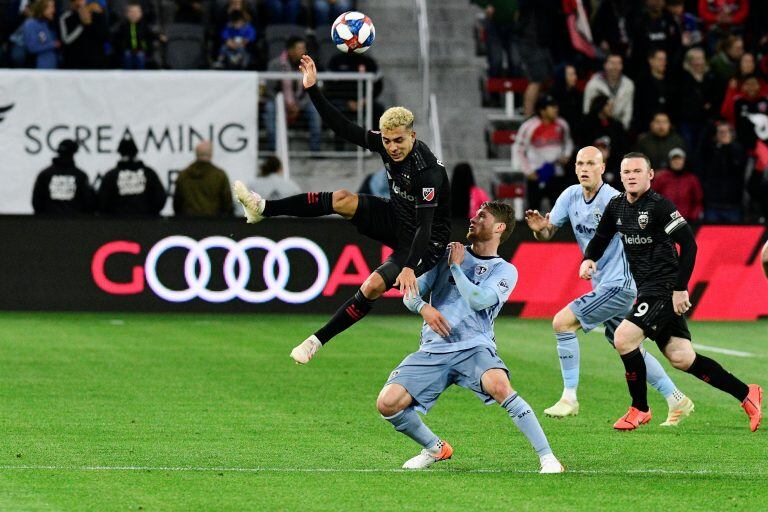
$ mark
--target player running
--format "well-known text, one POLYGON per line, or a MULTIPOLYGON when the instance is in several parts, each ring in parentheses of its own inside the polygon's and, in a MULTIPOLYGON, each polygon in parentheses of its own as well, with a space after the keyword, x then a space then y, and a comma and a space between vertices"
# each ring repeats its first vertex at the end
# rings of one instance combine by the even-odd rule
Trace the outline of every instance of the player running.
POLYGON ((422 421, 416 411, 426 414, 444 390, 454 384, 470 389, 486 403, 498 402, 528 439, 540 458, 541 473, 559 473, 565 470, 553 453, 531 406, 511 388, 506 365, 497 355, 493 327, 494 320, 516 284, 517 272, 514 266, 497 255, 498 246, 508 238, 515 226, 514 210, 510 205, 495 201, 483 203, 470 223, 467 238, 472 242, 469 248, 455 241, 437 265, 418 279, 419 294, 406 294, 403 301, 411 311, 424 317, 420 350, 406 357, 391 374, 377 400, 377 407, 382 416, 401 432, 423 446, 423 451, 403 464, 404 469, 423 469, 439 461, 451 458, 454 448, 433 433, 422 421), (431 292, 430 303, 424 302, 420 295, 431 292))
POLYGON ((371 310, 375 301, 394 285, 399 287, 401 292, 417 291, 416 277, 431 269, 443 254, 450 234, 450 186, 444 166, 433 154, 426 144, 417 139, 413 127, 414 115, 403 107, 393 107, 384 112, 379 122, 380 132, 367 131, 351 122, 324 97, 317 86, 317 71, 312 59, 304 54, 299 67, 303 74, 303 84, 324 122, 346 140, 380 154, 387 171, 391 200, 365 194, 358 194, 343 190, 332 192, 312 192, 277 200, 266 201, 255 192, 251 192, 239 181, 234 185, 236 197, 243 205, 248 223, 255 223, 266 217, 285 215, 297 217, 314 217, 337 214, 352 222, 360 233, 391 247, 394 251, 388 259, 369 276, 354 296, 345 302, 325 325, 292 350, 291 356, 298 364, 306 364, 323 344, 361 319, 371 310))
POLYGON ((690 227, 671 201, 650 189, 651 181, 654 175, 649 159, 642 153, 628 153, 621 162, 621 179, 626 191, 609 202, 598 225, 595 235, 588 245, 579 272, 582 279, 591 279, 598 269, 597 261, 603 256, 617 232, 621 235, 630 268, 638 286, 638 300, 614 333, 614 342, 624 364, 632 404, 627 413, 614 424, 614 428, 621 430, 633 430, 651 420, 651 411, 647 402, 646 363, 639 347, 645 337, 653 339, 674 367, 691 374, 716 388, 726 392, 738 399, 749 417, 751 431, 757 431, 761 420, 762 388, 755 384, 748 385, 723 369, 719 363, 694 351, 684 314, 691 308, 687 288, 694 266, 697 249, 695 238, 690 227), (679 257, 675 244, 680 246, 679 257))
MULTIPOLYGON (((605 328, 605 336, 612 345, 616 328, 633 306, 637 292, 619 237, 614 237, 597 265, 598 270, 592 277, 592 291, 574 300, 555 315, 553 322, 564 387, 560 401, 544 411, 547 416, 562 417, 578 414, 577 388, 579 383, 580 351, 576 333, 580 329, 587 333, 602 323, 605 328)), ((583 252, 593 235, 607 203, 620 192, 601 180, 605 169, 602 153, 597 147, 587 146, 578 151, 576 161, 576 173, 580 184, 570 186, 557 199, 551 213, 543 216, 536 210, 526 210, 526 220, 536 239, 544 241, 551 239, 558 229, 570 223, 580 248, 583 252)), ((666 398, 669 407, 667 419, 661 426, 675 426, 695 409, 693 402, 677 389, 656 358, 645 350, 641 344, 640 349, 646 361, 648 382, 666 398)))

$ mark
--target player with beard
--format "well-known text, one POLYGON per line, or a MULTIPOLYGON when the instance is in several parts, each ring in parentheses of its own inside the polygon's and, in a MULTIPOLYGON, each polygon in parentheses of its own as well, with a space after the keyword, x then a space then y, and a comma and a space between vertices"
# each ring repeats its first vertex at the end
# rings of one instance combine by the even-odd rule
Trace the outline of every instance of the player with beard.
POLYGON ((591 279, 597 270, 597 263, 618 231, 621 235, 627 257, 638 288, 638 298, 633 308, 617 328, 613 339, 623 361, 632 404, 627 413, 613 425, 618 430, 632 430, 650 421, 651 411, 647 402, 646 365, 639 346, 645 337, 653 339, 672 365, 731 395, 738 400, 749 418, 751 431, 757 431, 761 421, 762 388, 755 384, 746 384, 724 369, 719 363, 694 351, 684 314, 691 308, 688 292, 688 283, 694 267, 697 248, 693 232, 673 203, 650 188, 654 173, 648 158, 643 153, 628 153, 621 162, 621 179, 626 192, 615 197, 608 203, 595 233, 587 248, 579 272, 582 279, 591 279), (679 256, 675 244, 680 246, 679 256))
POLYGON ((508 238, 515 226, 514 210, 510 205, 496 201, 483 203, 471 220, 467 237, 471 242, 470 247, 454 241, 437 265, 418 279, 418 294, 406 294, 404 301, 409 310, 424 318, 419 351, 408 355, 391 374, 377 400, 377 407, 382 416, 401 432, 422 446, 422 452, 404 463, 403 469, 422 469, 452 457, 453 448, 429 429, 416 412, 424 414, 435 404, 441 393, 454 384, 471 390, 487 404, 499 403, 530 442, 540 459, 541 473, 559 473, 565 470, 553 454, 546 437, 531 407, 510 385, 508 370, 497 354, 493 327, 495 318, 517 283, 517 271, 513 265, 497 255, 498 246, 508 238), (420 296, 431 293, 429 304, 420 296))
POLYGON ((379 122, 380 131, 369 131, 351 122, 324 97, 317 85, 317 71, 312 59, 304 54, 299 68, 303 74, 303 84, 324 122, 346 140, 380 154, 387 172, 391 199, 342 190, 301 194, 278 200, 265 200, 255 192, 251 192, 239 181, 235 183, 235 195, 243 205, 248 223, 253 223, 272 216, 314 217, 337 214, 352 222, 359 232, 392 248, 392 255, 369 276, 354 296, 345 302, 325 325, 292 350, 291 356, 298 364, 306 364, 323 344, 361 319, 372 309, 374 302, 390 288, 396 286, 404 293, 409 290, 415 295, 417 288, 417 277, 432 268, 443 254, 450 234, 450 187, 445 168, 425 143, 416 139, 413 113, 402 107, 393 107, 384 112, 379 122))

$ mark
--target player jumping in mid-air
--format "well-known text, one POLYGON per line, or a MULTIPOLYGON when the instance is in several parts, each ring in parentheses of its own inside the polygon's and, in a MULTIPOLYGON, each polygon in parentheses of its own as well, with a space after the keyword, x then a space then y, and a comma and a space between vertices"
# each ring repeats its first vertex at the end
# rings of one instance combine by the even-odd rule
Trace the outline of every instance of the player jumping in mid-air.
POLYGON ((515 225, 514 210, 510 205, 495 201, 482 204, 475 217, 471 219, 467 238, 472 242, 469 248, 455 241, 437 265, 418 279, 419 294, 406 294, 404 301, 407 307, 424 318, 420 350, 406 357, 392 373, 377 400, 377 407, 382 416, 401 432, 423 446, 423 451, 403 464, 405 469, 423 469, 439 461, 451 458, 454 448, 433 433, 423 422, 416 411, 426 414, 444 390, 454 384, 470 389, 487 403, 498 402, 528 439, 540 458, 541 473, 559 473, 565 470, 553 453, 531 406, 511 388, 506 365, 497 355, 493 328, 494 320, 516 284, 517 272, 514 266, 497 255, 498 246, 509 237, 515 225), (425 303, 420 294, 431 292, 430 303, 425 303))
MULTIPOLYGON (((613 346, 614 331, 634 304, 637 292, 619 237, 614 237, 603 256, 597 263, 598 270, 592 277, 593 291, 574 300, 555 315, 553 323, 564 386, 563 394, 558 402, 543 412, 548 416, 563 417, 579 414, 579 405, 576 392, 579 381, 580 352, 576 332, 581 328, 586 333, 603 323, 605 330, 605 336, 613 346)), ((575 170, 580 184, 570 186, 557 199, 551 213, 543 216, 536 210, 526 210, 526 220, 537 240, 550 240, 557 230, 569 222, 581 250, 585 250, 594 233, 607 203, 620 192, 601 180, 605 169, 602 152, 597 147, 587 146, 577 153, 575 170)), ((693 402, 677 389, 656 358, 644 350, 641 344, 640 349, 645 358, 648 382, 667 399, 669 410, 664 426, 675 426, 695 409, 693 402)))
POLYGON ((277 200, 266 201, 254 192, 249 192, 241 182, 235 182, 235 195, 243 205, 248 223, 259 222, 262 218, 284 215, 299 217, 314 217, 337 214, 352 222, 361 233, 383 243, 394 250, 390 257, 369 276, 354 296, 344 303, 327 323, 293 350, 290 355, 297 363, 306 364, 323 344, 361 319, 370 311, 375 301, 394 285, 399 287, 401 292, 416 291, 416 277, 431 269, 444 253, 450 233, 450 186, 444 166, 433 154, 426 144, 417 139, 413 127, 413 113, 401 107, 393 107, 384 112, 379 122, 380 132, 367 131, 351 122, 323 96, 316 84, 317 72, 313 60, 306 55, 301 58, 300 70, 303 74, 303 84, 324 122, 338 134, 353 143, 380 154, 387 171, 391 201, 369 195, 340 190, 333 192, 312 192, 277 200))
POLYGON ((697 248, 692 230, 673 203, 650 188, 654 172, 648 159, 643 153, 628 153, 621 162, 621 179, 626 191, 612 199, 606 207, 593 238, 588 245, 579 272, 582 279, 590 279, 598 269, 597 261, 602 257, 616 233, 620 233, 631 270, 638 287, 638 301, 615 331, 614 342, 626 369, 626 378, 632 402, 628 412, 615 423, 614 428, 621 430, 632 430, 651 420, 651 412, 647 404, 646 363, 639 346, 645 337, 653 339, 672 365, 735 397, 749 417, 751 431, 757 431, 761 420, 762 388, 755 384, 746 384, 722 368, 719 363, 694 351, 684 314, 691 308, 687 288, 694 266, 697 248), (679 256, 675 244, 680 246, 679 256))

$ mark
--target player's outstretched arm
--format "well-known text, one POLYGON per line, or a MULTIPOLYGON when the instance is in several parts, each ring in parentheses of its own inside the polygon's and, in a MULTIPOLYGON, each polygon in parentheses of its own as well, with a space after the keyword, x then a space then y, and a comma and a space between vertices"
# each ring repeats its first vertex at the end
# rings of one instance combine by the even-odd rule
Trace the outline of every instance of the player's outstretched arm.
POLYGON ((529 227, 533 232, 535 238, 540 241, 549 241, 557 230, 557 226, 551 224, 549 212, 543 216, 541 214, 538 210, 527 210, 525 213, 525 220, 529 227))
POLYGON ((324 96, 317 85, 317 72, 315 64, 311 57, 305 55, 302 56, 299 68, 303 75, 303 84, 308 93, 310 98, 322 119, 335 133, 352 143, 367 149, 370 149, 367 143, 367 131, 363 128, 350 121, 337 109, 324 96))

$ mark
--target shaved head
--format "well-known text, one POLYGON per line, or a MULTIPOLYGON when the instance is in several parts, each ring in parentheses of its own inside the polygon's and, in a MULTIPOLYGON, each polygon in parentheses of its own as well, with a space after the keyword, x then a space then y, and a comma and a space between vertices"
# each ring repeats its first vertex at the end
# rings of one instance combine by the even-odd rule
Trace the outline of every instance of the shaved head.
POLYGON ((205 140, 202 141, 196 146, 195 151, 197 159, 203 161, 210 161, 212 157, 212 145, 210 141, 205 140))
POLYGON ((579 150, 577 154, 577 161, 579 158, 586 159, 593 159, 601 164, 604 163, 602 151, 598 148, 594 146, 586 146, 579 150))
POLYGON ((590 195, 594 192, 599 189, 602 184, 602 175, 605 170, 605 166, 602 151, 594 146, 586 146, 578 151, 575 164, 575 171, 580 184, 583 188, 586 195, 590 195))

